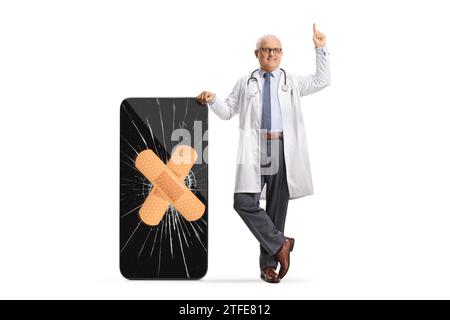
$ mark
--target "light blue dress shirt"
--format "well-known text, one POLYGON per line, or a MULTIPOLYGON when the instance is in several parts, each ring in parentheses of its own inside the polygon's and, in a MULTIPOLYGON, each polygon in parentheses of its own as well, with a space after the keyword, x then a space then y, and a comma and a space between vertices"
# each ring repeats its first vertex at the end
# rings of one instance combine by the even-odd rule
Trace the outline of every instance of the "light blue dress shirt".
MULTIPOLYGON (((283 73, 280 68, 278 68, 271 72, 273 75, 273 79, 271 79, 270 87, 271 95, 271 130, 269 131, 275 132, 279 132, 283 131, 282 119, 279 99, 278 96, 278 90, 281 78, 283 77, 283 73)), ((266 71, 260 69, 258 73, 260 78, 262 79, 262 86, 263 90, 260 103, 262 109, 262 101, 264 94, 264 84, 265 80, 263 75, 266 71)))

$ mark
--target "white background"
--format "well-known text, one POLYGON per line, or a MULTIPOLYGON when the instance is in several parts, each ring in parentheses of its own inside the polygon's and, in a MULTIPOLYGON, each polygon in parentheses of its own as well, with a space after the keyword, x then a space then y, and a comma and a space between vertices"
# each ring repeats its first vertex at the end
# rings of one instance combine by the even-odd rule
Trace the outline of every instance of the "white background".
POLYGON ((75 298, 222 299, 409 298, 450 298, 450 173, 449 45, 447 32, 450 28, 445 1, 222 1, 106 1, 2 1, 0 5, 0 91, 1 103, 0 126, 0 298, 75 298), (256 39, 267 32, 280 36, 285 52, 282 67, 292 72, 305 75, 315 71, 312 31, 313 21, 327 36, 332 66, 332 86, 302 100, 316 195, 290 202, 285 233, 297 239, 289 274, 279 285, 269 285, 258 279, 258 244, 232 207, 237 137, 237 118, 225 122, 210 112, 209 139, 209 223, 209 272, 202 281, 127 281, 119 273, 119 104, 125 97, 193 96, 209 88, 224 99, 240 76, 258 67, 253 51, 256 39))

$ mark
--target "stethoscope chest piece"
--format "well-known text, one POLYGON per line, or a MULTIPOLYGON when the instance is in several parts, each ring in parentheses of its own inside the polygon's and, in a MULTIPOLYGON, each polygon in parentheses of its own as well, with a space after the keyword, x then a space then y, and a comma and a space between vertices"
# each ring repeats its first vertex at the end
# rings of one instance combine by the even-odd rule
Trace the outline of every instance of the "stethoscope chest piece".
POLYGON ((287 92, 289 88, 288 87, 285 83, 284 85, 282 85, 281 89, 283 90, 281 91, 287 92))

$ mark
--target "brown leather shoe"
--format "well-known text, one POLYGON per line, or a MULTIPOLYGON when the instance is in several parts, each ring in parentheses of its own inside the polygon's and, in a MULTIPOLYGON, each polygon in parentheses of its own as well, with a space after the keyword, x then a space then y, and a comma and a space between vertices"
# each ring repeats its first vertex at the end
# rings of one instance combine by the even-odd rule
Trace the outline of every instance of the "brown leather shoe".
POLYGON ((276 258, 280 264, 281 265, 279 274, 279 278, 282 279, 287 273, 289 268, 290 262, 290 253, 293 249, 295 240, 292 238, 285 237, 284 243, 276 254, 276 258))
POLYGON ((261 272, 261 279, 269 283, 279 283, 280 281, 280 279, 274 267, 265 267, 261 272))

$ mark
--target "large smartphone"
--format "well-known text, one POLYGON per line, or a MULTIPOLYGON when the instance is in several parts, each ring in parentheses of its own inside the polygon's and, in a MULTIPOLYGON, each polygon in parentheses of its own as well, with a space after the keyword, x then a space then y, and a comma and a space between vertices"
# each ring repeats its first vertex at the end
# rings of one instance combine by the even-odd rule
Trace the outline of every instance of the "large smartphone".
POLYGON ((121 103, 120 112, 120 270, 126 279, 200 279, 207 273, 208 233, 208 170, 207 159, 208 137, 208 108, 200 104, 193 98, 128 98, 121 103), (186 150, 191 150, 195 157, 190 158, 179 166, 174 165, 177 159, 186 154, 186 150))

